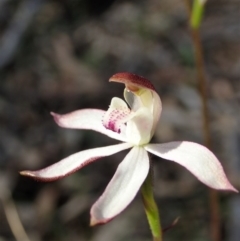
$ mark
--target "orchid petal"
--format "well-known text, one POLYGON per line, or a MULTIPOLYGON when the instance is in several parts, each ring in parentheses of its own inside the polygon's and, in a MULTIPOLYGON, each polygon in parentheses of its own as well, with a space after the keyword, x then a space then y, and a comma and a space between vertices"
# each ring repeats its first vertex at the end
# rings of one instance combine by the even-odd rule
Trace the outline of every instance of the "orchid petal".
POLYGON ((126 101, 131 108, 132 111, 137 111, 139 108, 144 107, 148 108, 151 112, 152 113, 153 102, 153 98, 152 91, 147 89, 140 91, 136 94, 133 92, 132 92, 125 88, 124 91, 124 97, 126 101))
POLYGON ((153 104, 153 108, 152 110, 154 119, 151 135, 153 136, 155 132, 158 122, 159 121, 162 110, 162 105, 161 100, 158 94, 154 91, 153 93, 152 91, 153 96, 152 101, 153 101, 152 106, 153 104))
POLYGON ((199 144, 190 142, 183 141, 181 142, 173 142, 162 144, 149 144, 144 148, 149 152, 158 156, 165 159, 176 162, 186 168, 202 182, 208 186, 215 189, 229 190, 233 191, 238 192, 230 183, 228 180, 220 163, 214 154, 209 150, 205 147, 199 144))
POLYGON ((126 142, 126 138, 124 137, 123 133, 117 133, 105 128, 102 122, 103 122, 104 115, 106 111, 95 109, 84 109, 82 110, 78 110, 64 115, 60 115, 55 113, 51 113, 54 118, 55 121, 60 127, 78 129, 87 129, 96 131, 106 135, 114 139, 126 142))
POLYGON ((22 175, 32 177, 39 180, 44 181, 53 181, 64 177, 73 173, 90 163, 105 156, 108 156, 132 147, 132 145, 128 143, 123 143, 115 145, 114 145, 86 150, 76 153, 50 166, 40 170, 36 171, 23 171, 19 173, 22 175))
POLYGON ((95 225, 101 223, 105 223, 109 221, 126 208, 136 195, 147 175, 149 170, 149 160, 147 152, 141 147, 133 147, 133 149, 129 152, 125 158, 119 165, 115 174, 102 195, 92 207, 91 210, 91 225, 95 225))
POLYGON ((148 109, 144 107, 143 107, 138 110, 138 111, 134 113, 134 116, 127 122, 126 133, 127 141, 136 145, 141 145, 149 142, 152 136, 151 135, 151 131, 153 123, 153 117, 148 109))

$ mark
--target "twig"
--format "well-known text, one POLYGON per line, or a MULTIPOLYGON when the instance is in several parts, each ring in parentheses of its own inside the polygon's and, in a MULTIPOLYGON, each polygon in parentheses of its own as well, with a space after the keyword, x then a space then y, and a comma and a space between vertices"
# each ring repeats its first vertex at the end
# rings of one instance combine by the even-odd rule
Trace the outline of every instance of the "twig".
POLYGON ((12 198, 11 197, 10 191, 5 187, 3 186, 1 189, 1 193, 0 198, 2 202, 3 207, 8 223, 12 232, 14 236, 17 241, 30 241, 30 240, 23 226, 19 216, 18 213, 17 208, 12 198))

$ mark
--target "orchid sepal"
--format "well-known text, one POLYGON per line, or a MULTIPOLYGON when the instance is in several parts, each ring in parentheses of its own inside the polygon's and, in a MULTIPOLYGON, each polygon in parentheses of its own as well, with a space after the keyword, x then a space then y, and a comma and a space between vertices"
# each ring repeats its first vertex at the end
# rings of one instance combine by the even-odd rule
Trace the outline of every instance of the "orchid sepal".
POLYGON ((99 199, 95 203, 92 207, 90 212, 91 214, 91 226, 98 224, 102 224, 108 222, 125 209, 133 199, 136 195, 142 184, 146 178, 149 170, 149 160, 148 155, 145 149, 141 147, 135 146, 131 150, 124 159, 119 165, 112 179, 99 199))
POLYGON ((171 161, 173 161, 181 165, 187 169, 203 183, 211 188, 221 190, 226 190, 231 191, 238 192, 231 184, 227 178, 225 174, 222 166, 215 155, 211 151, 205 147, 199 144, 191 142, 183 141, 175 141, 177 142, 172 142, 160 144, 149 144, 144 147, 149 152, 162 158, 171 161))
POLYGON ((111 82, 116 82, 125 84, 126 88, 130 91, 135 92, 141 91, 143 88, 153 90, 151 91, 155 91, 155 89, 151 82, 145 78, 141 76, 134 74, 126 72, 122 72, 124 73, 118 73, 112 76, 109 80, 111 82))
POLYGON ((79 152, 72 155, 52 165, 42 169, 36 171, 24 170, 26 171, 21 171, 20 174, 26 176, 42 181, 54 181, 60 179, 73 173, 87 165, 103 157, 107 156, 112 155, 123 150, 128 149, 132 147, 132 144, 128 143, 122 143, 120 144, 119 144, 103 147, 91 149, 79 152))

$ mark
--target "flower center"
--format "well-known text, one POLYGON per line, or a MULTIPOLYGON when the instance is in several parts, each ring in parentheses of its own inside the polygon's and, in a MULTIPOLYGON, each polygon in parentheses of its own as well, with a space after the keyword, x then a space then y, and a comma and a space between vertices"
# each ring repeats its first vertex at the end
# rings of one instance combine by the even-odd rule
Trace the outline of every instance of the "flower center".
POLYGON ((110 106, 108 110, 105 114, 103 118, 103 123, 104 127, 125 136, 128 142, 137 145, 141 145, 145 144, 149 142, 152 136, 152 132, 153 120, 152 112, 146 107, 139 103, 140 103, 138 98, 138 103, 133 109, 135 110, 130 110, 125 102, 121 99, 116 97, 112 99, 110 106))

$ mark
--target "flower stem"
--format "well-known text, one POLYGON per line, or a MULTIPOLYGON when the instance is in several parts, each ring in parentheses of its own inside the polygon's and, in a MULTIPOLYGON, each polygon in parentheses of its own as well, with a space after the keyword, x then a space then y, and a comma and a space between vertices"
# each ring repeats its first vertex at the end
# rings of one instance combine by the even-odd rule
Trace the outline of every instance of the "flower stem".
MULTIPOLYGON (((199 30, 201 25, 202 16, 204 11, 204 6, 207 0, 194 0, 192 7, 189 0, 185 0, 185 1, 189 16, 189 24, 192 36, 193 45, 195 56, 197 75, 199 86, 199 90, 201 98, 202 104, 203 123, 204 137, 204 142, 207 147, 211 150, 211 143, 209 121, 209 112, 207 102, 207 82, 205 74, 205 66, 203 53, 199 30)), ((221 221, 219 204, 218 195, 216 191, 211 189, 209 192, 210 216, 211 228, 210 226, 211 231, 211 235, 212 241, 221 241, 220 235, 220 231, 221 221)))
POLYGON ((143 184, 141 188, 142 197, 143 199, 144 207, 148 221, 152 233, 153 239, 153 241, 162 241, 162 231, 160 221, 159 213, 158 208, 154 199, 153 193, 152 178, 152 171, 150 170, 146 179, 143 184))

